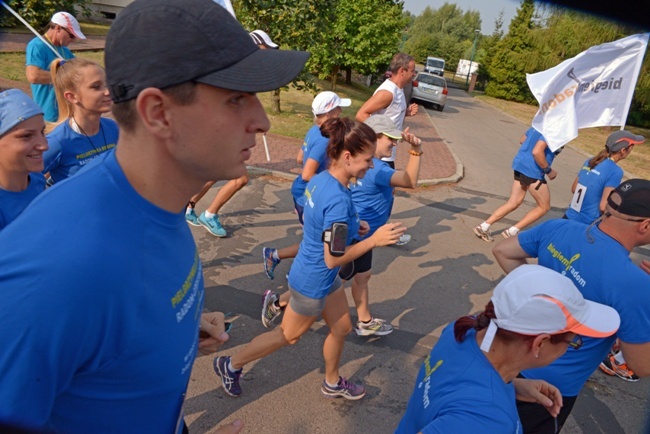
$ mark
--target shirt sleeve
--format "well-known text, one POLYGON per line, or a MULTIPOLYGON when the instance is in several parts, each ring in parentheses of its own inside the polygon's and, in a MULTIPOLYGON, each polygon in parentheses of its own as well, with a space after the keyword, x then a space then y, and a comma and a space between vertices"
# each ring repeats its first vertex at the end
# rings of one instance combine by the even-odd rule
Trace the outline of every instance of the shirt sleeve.
POLYGON ((49 146, 48 150, 44 152, 43 156, 44 164, 44 169, 41 173, 45 174, 55 169, 59 164, 61 156, 61 151, 62 151, 60 142, 55 135, 51 133, 52 134, 47 135, 48 145, 49 146))
POLYGON ((377 186, 384 187, 391 187, 391 179, 396 171, 386 164, 383 164, 375 178, 375 182, 377 186))

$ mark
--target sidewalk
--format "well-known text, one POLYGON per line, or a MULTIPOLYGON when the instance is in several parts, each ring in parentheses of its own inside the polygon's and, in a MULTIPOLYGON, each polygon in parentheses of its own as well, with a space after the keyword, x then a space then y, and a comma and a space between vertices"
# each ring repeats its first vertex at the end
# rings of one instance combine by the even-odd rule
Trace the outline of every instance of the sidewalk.
MULTIPOLYGON (((463 176, 463 165, 455 155, 444 143, 435 129, 429 113, 421 106, 417 116, 405 118, 405 126, 410 127, 410 131, 423 140, 423 152, 418 185, 428 185, 459 182, 463 176)), ((267 140, 271 160, 267 162, 262 136, 258 136, 256 146, 249 161, 249 170, 264 173, 269 173, 292 180, 301 172, 296 160, 296 155, 303 140, 268 133, 267 140)), ((24 52, 28 42, 33 38, 33 34, 19 33, 0 33, 0 52, 24 52)), ((104 48, 105 36, 89 36, 87 40, 72 43, 69 48, 74 52, 90 50, 100 50, 104 48)), ((401 170, 405 168, 409 157, 407 145, 399 145, 397 150, 396 167, 401 170)), ((8 88, 17 87, 30 94, 30 85, 0 77, 0 90, 8 88)))

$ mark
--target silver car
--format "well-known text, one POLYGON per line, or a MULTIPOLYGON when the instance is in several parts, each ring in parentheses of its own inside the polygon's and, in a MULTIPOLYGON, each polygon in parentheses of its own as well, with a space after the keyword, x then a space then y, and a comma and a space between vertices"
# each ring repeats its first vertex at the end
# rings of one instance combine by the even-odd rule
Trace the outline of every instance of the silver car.
POLYGON ((448 92, 447 84, 445 79, 434 74, 421 72, 416 77, 413 82, 413 89, 411 98, 432 104, 438 111, 443 111, 445 105, 448 92))

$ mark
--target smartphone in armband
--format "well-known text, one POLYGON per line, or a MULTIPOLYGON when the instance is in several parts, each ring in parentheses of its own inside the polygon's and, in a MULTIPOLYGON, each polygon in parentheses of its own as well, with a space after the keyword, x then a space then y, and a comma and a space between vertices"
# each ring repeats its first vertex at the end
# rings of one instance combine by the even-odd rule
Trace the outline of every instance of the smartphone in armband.
POLYGON ((345 252, 347 240, 348 226, 346 223, 333 223, 332 228, 324 231, 322 237, 322 241, 328 244, 330 253, 333 256, 342 256, 345 252))

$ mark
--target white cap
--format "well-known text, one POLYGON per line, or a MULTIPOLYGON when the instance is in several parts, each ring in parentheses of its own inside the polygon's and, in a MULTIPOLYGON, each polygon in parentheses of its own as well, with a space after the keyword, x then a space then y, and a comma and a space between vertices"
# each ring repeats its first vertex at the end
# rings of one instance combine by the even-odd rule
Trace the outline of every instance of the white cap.
POLYGON ((507 275, 497 286, 491 298, 496 318, 491 320, 490 325, 481 345, 483 351, 488 351, 497 328, 532 336, 547 333, 551 335, 570 332, 584 336, 600 338, 611 336, 619 329, 620 317, 616 310, 606 305, 586 300, 570 279, 553 270, 537 265, 521 265, 507 275))
POLYGON ((86 39, 85 35, 81 32, 79 24, 75 17, 70 14, 66 12, 56 12, 52 17, 51 22, 65 28, 77 38, 80 39, 86 39))
POLYGON ((351 106, 351 99, 345 98, 340 98, 336 93, 329 91, 325 91, 318 94, 314 99, 312 103, 312 110, 314 115, 320 115, 325 114, 331 111, 337 107, 347 107, 351 106))
POLYGON ((261 30, 255 30, 249 33, 256 45, 263 45, 269 48, 278 49, 279 45, 273 42, 269 35, 265 32, 261 30))

